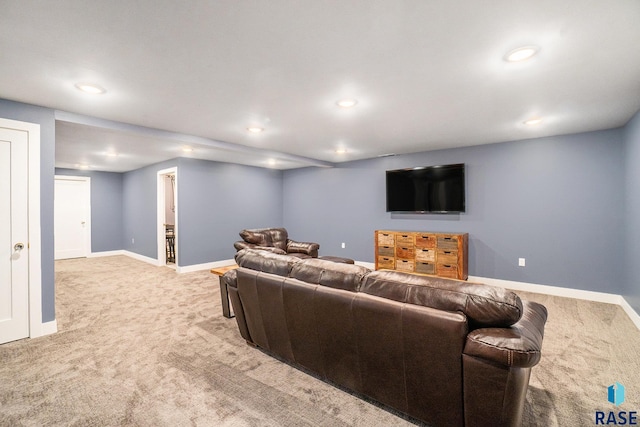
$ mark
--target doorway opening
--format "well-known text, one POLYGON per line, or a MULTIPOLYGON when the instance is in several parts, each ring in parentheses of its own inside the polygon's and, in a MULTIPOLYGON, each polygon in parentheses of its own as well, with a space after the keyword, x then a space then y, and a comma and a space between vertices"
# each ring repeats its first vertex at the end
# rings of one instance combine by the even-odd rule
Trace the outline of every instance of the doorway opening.
POLYGON ((166 169, 158 172, 157 188, 158 200, 157 210, 158 238, 158 261, 161 266, 165 265, 175 269, 178 264, 178 234, 177 179, 177 167, 166 169))

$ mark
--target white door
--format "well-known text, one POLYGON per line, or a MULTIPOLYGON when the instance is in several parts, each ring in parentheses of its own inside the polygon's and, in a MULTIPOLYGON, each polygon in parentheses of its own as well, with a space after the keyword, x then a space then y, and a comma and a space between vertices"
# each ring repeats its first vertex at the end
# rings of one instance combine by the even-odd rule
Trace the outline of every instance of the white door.
POLYGON ((90 177, 55 176, 54 208, 54 226, 55 260, 85 257, 90 253, 90 177))
POLYGON ((29 312, 28 205, 28 132, 0 127, 0 344, 29 336, 29 312))

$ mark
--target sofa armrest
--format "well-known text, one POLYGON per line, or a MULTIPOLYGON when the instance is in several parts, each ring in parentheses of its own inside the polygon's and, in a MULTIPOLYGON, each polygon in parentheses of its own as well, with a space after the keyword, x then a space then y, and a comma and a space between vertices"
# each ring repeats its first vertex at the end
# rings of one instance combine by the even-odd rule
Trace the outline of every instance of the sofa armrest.
POLYGON ((238 288, 237 287, 237 269, 233 269, 226 272, 221 278, 227 286, 228 287, 238 288))
POLYGON ((287 253, 301 253, 306 254, 314 258, 318 257, 319 244, 310 242, 300 242, 294 241, 290 239, 287 239, 287 253))
POLYGON ((237 275, 238 271, 236 268, 225 273, 220 279, 223 280, 227 287, 228 293, 239 330, 241 335, 248 343, 252 342, 245 316, 243 305, 238 293, 237 284, 237 275))
POLYGON ((528 301, 523 301, 523 315, 517 323, 508 328, 485 328, 474 330, 468 334, 463 354, 495 362, 507 367, 516 367, 525 368, 534 366, 540 361, 544 329, 547 317, 547 310, 543 305, 528 301))

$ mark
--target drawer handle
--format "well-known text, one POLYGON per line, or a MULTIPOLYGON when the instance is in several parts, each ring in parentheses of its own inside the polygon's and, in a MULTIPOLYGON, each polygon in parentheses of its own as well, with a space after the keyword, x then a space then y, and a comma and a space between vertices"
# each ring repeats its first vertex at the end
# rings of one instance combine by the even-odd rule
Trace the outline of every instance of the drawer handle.
POLYGON ((449 237, 445 237, 444 240, 451 240, 453 239, 449 237))
POLYGON ((444 251, 444 254, 450 254, 453 252, 448 251, 444 251))

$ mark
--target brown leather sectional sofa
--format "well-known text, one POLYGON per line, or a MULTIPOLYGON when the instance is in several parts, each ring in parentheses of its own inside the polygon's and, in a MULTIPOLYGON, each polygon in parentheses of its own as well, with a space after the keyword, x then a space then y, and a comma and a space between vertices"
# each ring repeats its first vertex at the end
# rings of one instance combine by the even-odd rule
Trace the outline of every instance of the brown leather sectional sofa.
POLYGON ((372 271, 364 267, 315 259, 304 259, 245 248, 236 254, 236 260, 240 268, 224 275, 242 338, 249 343, 316 374, 323 379, 359 393, 433 426, 520 426, 531 368, 539 362, 547 312, 545 307, 534 302, 523 301, 514 293, 501 288, 440 278, 413 275, 391 271, 372 271))

